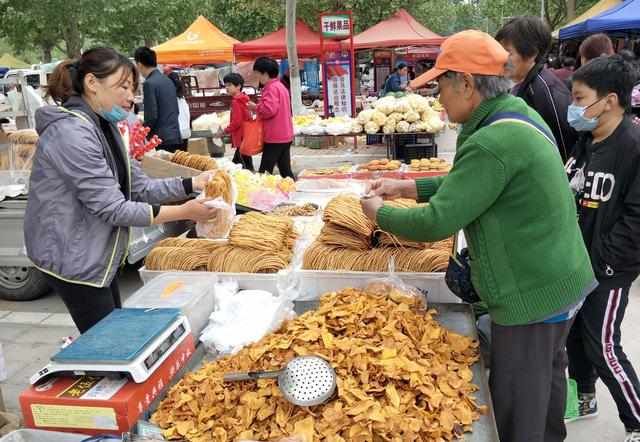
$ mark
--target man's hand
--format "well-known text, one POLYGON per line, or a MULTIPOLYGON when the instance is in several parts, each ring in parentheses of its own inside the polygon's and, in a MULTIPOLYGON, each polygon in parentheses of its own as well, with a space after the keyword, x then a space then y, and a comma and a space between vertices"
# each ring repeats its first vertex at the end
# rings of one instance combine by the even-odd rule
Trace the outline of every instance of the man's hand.
POLYGON ((371 221, 376 222, 376 216, 378 211, 383 205, 383 199, 377 196, 373 196, 375 197, 363 198, 360 200, 361 206, 365 214, 371 221))
POLYGON ((400 198, 408 198, 417 199, 417 189, 414 181, 410 180, 380 179, 369 183, 367 193, 380 197, 386 200, 390 200, 400 198))
POLYGON ((213 174, 212 172, 204 172, 199 175, 195 177, 192 178, 192 182, 193 190, 198 192, 203 190, 207 182, 212 178, 213 174))

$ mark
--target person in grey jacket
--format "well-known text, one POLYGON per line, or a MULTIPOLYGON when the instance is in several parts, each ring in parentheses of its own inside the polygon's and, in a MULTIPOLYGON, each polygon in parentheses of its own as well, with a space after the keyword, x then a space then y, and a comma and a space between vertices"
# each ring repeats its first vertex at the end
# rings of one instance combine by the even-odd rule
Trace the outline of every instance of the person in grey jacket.
POLYGON ((134 57, 138 69, 145 79, 143 84, 144 102, 144 124, 150 128, 150 136, 156 135, 163 141, 159 148, 170 152, 174 152, 182 147, 183 143, 180 132, 178 99, 175 84, 170 79, 157 69, 157 60, 156 53, 148 47, 140 47, 135 52, 134 57))
POLYGON ((129 227, 136 226, 142 227, 178 220, 204 221, 215 217, 215 210, 203 204, 204 200, 192 200, 180 205, 162 206, 166 203, 186 200, 194 190, 201 190, 209 177, 206 173, 192 179, 151 179, 144 174, 136 162, 130 159, 116 123, 125 119, 132 105, 138 76, 136 68, 126 57, 109 48, 95 48, 86 52, 76 61, 62 62, 49 79, 48 93, 59 106, 45 106, 36 112, 36 127, 39 137, 30 180, 30 192, 25 218, 25 240, 28 257, 46 276, 50 285, 62 298, 79 330, 83 333, 121 304, 116 276, 128 253, 129 227))

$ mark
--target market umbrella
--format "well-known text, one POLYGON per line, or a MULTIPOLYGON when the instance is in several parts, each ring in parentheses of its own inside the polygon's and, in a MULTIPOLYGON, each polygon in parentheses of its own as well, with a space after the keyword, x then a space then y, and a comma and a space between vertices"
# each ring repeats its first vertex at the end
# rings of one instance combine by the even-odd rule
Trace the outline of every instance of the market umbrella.
POLYGON ((186 31, 174 38, 153 48, 157 55, 157 61, 162 64, 175 64, 186 65, 233 62, 233 45, 240 42, 224 33, 204 17, 200 15, 189 27, 186 31))
POLYGON ((404 9, 400 9, 392 16, 386 20, 382 21, 362 32, 354 37, 354 45, 357 50, 365 49, 386 48, 390 48, 406 46, 439 46, 445 39, 427 28, 420 23, 404 9))
POLYGON ((574 25, 585 22, 585 21, 610 9, 622 3, 622 0, 600 0, 582 14, 574 19, 568 22, 561 27, 556 29, 551 35, 555 38, 559 38, 560 34, 560 28, 567 28, 574 25))
POLYGON ((30 65, 18 59, 10 54, 5 54, 0 57, 0 67, 4 67, 12 69, 20 69, 29 68, 30 65))

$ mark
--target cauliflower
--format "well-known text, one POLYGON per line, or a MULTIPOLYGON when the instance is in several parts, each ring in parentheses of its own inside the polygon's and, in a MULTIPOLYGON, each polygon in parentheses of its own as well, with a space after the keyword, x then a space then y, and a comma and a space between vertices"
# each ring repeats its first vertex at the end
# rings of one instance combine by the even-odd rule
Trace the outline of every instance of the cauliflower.
POLYGON ((356 134, 358 134, 362 132, 363 130, 363 125, 358 122, 359 121, 354 120, 351 125, 351 133, 356 134))
POLYGON ((431 117, 427 123, 430 127, 432 133, 437 133, 443 130, 445 126, 444 122, 440 119, 439 115, 435 115, 431 117))
POLYGON ((439 118, 439 114, 431 108, 426 109, 421 115, 421 119, 423 122, 427 122, 431 118, 434 116, 435 116, 439 118))
POLYGON ((390 119, 394 121, 394 123, 396 123, 403 120, 404 119, 404 115, 400 113, 396 112, 394 112, 387 117, 387 121, 390 119))
POLYGON ((421 121, 418 122, 414 124, 416 124, 416 132, 428 132, 430 128, 430 127, 427 122, 421 121))
POLYGON ((409 125, 409 123, 405 121, 400 121, 402 122, 398 122, 396 126, 396 131, 399 133, 405 133, 409 132, 410 123, 409 125))
POLYGON ((380 99, 375 103, 375 109, 380 112, 384 113, 386 116, 394 112, 396 101, 395 97, 388 96, 380 99))
POLYGON ((409 102, 412 109, 413 110, 419 113, 424 112, 428 108, 430 108, 429 101, 428 99, 417 94, 412 94, 407 97, 409 102))
POLYGON ((397 99, 395 103, 394 111, 397 112, 404 114, 411 110, 411 106, 409 102, 408 98, 404 97, 403 98, 397 99))
POLYGON ((411 110, 404 115, 404 120, 405 120, 410 123, 413 123, 418 121, 421 117, 419 113, 415 111, 411 110))
POLYGON ((370 121, 372 116, 375 111, 374 109, 365 109, 358 114, 357 119, 358 123, 362 125, 364 125, 370 121))
POLYGON ((382 129, 384 134, 391 134, 395 132, 396 128, 396 124, 395 120, 391 119, 388 119, 382 129))
POLYGON ((409 131, 410 133, 414 133, 418 132, 418 124, 420 123, 414 123, 416 122, 409 124, 409 131))
POLYGON ((369 122, 365 124, 364 129, 367 134, 376 134, 380 131, 380 126, 373 121, 369 121, 369 122))
POLYGON ((371 121, 375 123, 379 126, 383 126, 387 120, 387 116, 382 112, 376 110, 373 114, 371 118, 371 121))

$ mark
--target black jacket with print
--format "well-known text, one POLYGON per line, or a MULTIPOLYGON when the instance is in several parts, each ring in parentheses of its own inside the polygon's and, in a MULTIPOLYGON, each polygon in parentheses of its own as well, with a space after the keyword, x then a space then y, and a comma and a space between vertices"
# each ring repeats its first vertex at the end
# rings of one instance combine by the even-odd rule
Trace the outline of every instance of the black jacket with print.
POLYGON ((626 117, 607 139, 594 144, 590 133, 583 134, 579 139, 573 151, 573 156, 568 160, 566 168, 573 189, 576 194, 579 222, 585 242, 590 254, 595 273, 601 286, 612 287, 630 284, 640 273, 640 127, 634 124, 630 117, 626 117))

